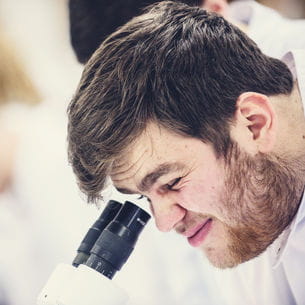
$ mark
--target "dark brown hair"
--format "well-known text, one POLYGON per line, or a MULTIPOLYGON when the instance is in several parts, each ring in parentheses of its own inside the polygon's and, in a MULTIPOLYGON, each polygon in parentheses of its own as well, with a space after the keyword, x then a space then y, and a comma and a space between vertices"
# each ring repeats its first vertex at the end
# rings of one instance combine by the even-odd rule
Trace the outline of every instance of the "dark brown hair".
POLYGON ((293 83, 291 73, 282 61, 264 55, 252 40, 237 28, 218 15, 207 12, 199 8, 168 1, 149 7, 144 15, 136 17, 108 38, 98 49, 85 67, 78 89, 70 105, 68 112, 69 117, 68 136, 70 161, 78 178, 80 187, 88 196, 90 202, 98 198, 105 184, 105 180, 111 169, 112 163, 123 155, 133 142, 144 130, 148 121, 153 121, 182 135, 198 138, 207 143, 212 143, 217 156, 225 156, 230 144, 229 127, 234 117, 236 100, 242 92, 253 91, 268 95, 290 94, 293 83))

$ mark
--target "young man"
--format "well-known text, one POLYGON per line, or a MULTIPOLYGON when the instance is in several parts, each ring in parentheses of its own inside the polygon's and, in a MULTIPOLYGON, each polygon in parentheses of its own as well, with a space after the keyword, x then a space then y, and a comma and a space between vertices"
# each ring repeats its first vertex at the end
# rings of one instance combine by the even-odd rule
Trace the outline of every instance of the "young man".
MULTIPOLYGON (((280 283, 280 293, 275 289, 278 299, 271 304, 301 304, 305 302, 305 293, 303 288, 304 274, 297 271, 304 268, 305 250, 302 246, 305 233, 305 208, 302 199, 305 182, 305 124, 303 103, 304 95, 304 52, 289 53, 286 57, 286 64, 276 59, 265 56, 245 34, 218 15, 210 14, 203 10, 172 2, 164 2, 154 6, 143 15, 132 20, 106 40, 86 65, 79 87, 69 108, 69 156, 81 188, 87 195, 89 201, 96 201, 100 196, 108 176, 119 191, 126 193, 138 193, 148 198, 158 228, 162 231, 175 231, 185 237, 190 245, 201 250, 213 265, 222 269, 234 267, 267 253, 274 257, 274 264, 279 264, 274 281, 280 283)), ((252 275, 253 270, 244 275, 248 281, 252 275)), ((264 290, 258 297, 264 296, 272 293, 264 290)))

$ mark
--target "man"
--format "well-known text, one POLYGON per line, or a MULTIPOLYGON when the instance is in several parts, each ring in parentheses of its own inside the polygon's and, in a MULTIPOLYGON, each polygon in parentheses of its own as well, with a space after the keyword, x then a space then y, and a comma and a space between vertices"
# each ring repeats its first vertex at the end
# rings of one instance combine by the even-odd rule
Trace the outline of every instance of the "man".
POLYGON ((286 59, 290 69, 281 61, 265 56, 245 34, 218 15, 210 14, 203 10, 172 2, 162 2, 125 25, 106 40, 86 65, 79 87, 69 107, 69 155, 81 189, 87 194, 88 200, 93 202, 99 198, 109 176, 119 191, 126 193, 138 193, 148 198, 158 228, 162 231, 174 230, 186 238, 190 245, 200 249, 214 266, 224 269, 234 267, 256 258, 263 253, 282 254, 279 277, 274 280, 280 281, 288 304, 301 304, 305 302, 305 295, 300 283, 304 282, 304 275, 297 272, 304 267, 305 251, 300 245, 305 233, 304 222, 304 206, 301 202, 305 183, 305 122, 302 102, 304 67, 298 64, 303 52, 288 54, 286 59))

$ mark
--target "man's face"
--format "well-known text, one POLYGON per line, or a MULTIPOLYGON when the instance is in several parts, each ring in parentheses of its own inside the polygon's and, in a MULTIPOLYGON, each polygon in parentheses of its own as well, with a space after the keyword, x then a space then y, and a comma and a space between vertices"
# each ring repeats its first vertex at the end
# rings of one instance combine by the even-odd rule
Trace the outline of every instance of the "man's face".
POLYGON ((126 157, 116 162, 111 175, 112 180, 116 188, 123 193, 136 193, 144 195, 148 198, 158 228, 162 231, 169 231, 173 229, 186 238, 190 245, 201 249, 213 265, 221 268, 232 267, 256 256, 266 249, 290 222, 294 215, 291 206, 286 202, 296 195, 295 190, 289 188, 286 183, 290 174, 285 171, 281 171, 279 166, 275 163, 262 157, 252 158, 245 153, 239 151, 237 145, 233 145, 229 159, 217 158, 211 145, 204 143, 198 139, 185 137, 171 132, 154 124, 149 124, 146 130, 127 153, 126 157))

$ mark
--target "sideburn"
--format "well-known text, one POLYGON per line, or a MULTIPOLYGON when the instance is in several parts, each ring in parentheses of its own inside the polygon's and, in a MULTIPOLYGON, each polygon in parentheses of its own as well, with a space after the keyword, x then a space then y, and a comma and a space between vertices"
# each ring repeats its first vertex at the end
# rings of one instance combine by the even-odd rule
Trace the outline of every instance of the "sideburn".
POLYGON ((225 193, 222 198, 228 215, 229 223, 234 225, 228 225, 228 230, 231 242, 229 248, 232 258, 236 265, 251 259, 257 256, 266 250, 269 245, 290 225, 296 214, 300 203, 304 186, 304 170, 298 160, 285 160, 276 156, 260 154, 254 157, 249 156, 248 154, 240 150, 237 143, 232 143, 225 166, 226 170, 225 193))

